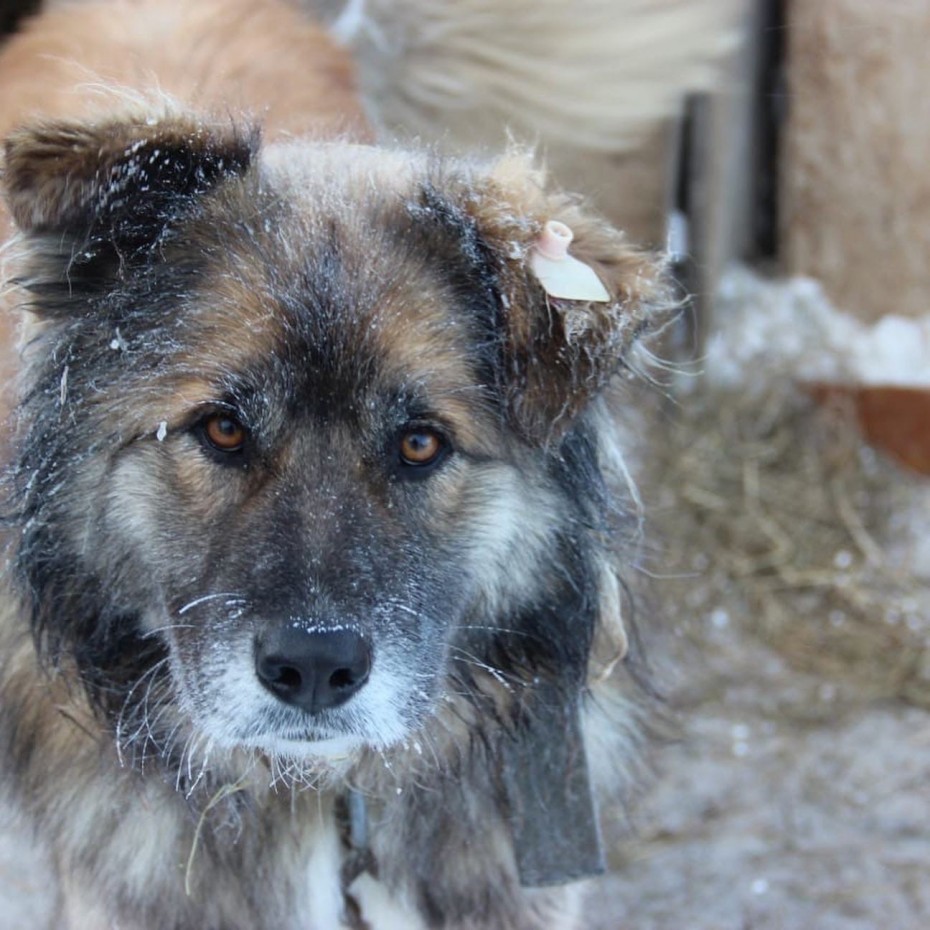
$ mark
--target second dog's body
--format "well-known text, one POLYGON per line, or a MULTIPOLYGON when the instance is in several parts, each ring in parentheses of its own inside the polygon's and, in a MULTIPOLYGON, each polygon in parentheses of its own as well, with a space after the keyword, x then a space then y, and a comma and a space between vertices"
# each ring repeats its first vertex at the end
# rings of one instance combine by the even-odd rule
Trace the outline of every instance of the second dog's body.
POLYGON ((586 872, 593 855, 569 847, 548 856, 521 841, 550 816, 552 844, 591 815, 584 738, 598 788, 610 789, 628 759, 632 712, 620 673, 598 674, 621 649, 616 554, 630 519, 615 428, 601 395, 662 296, 654 265, 565 196, 548 194, 524 157, 477 163, 359 145, 365 134, 338 53, 277 4, 165 4, 92 4, 37 25, 0 57, 0 80, 22 78, 51 61, 5 126, 37 111, 51 118, 12 132, 5 146, 6 203, 21 234, 8 251, 30 319, 9 497, 13 518, 11 588, 3 612, 2 735, 8 787, 47 841, 62 881, 62 922, 75 928, 328 928, 363 919, 377 926, 552 928, 573 919, 574 891, 524 889, 520 880, 560 881, 586 872), (604 299, 555 294, 534 269, 535 254, 554 221, 574 230, 573 257, 604 285, 604 299), (314 60, 300 63, 315 105, 277 80, 298 81, 286 51, 304 38, 314 60), (123 115, 101 117, 95 73, 120 83, 123 115), (268 145, 240 114, 268 99, 268 145), (182 103, 146 103, 153 84, 182 103), (87 86, 76 90, 70 76, 87 72, 87 86), (313 128, 316 140, 281 138, 313 128))

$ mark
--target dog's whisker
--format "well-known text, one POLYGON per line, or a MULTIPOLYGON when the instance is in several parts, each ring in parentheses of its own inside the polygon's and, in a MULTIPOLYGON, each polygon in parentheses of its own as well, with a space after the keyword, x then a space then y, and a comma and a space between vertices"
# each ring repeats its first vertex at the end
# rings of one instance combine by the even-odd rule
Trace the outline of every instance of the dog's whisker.
POLYGON ((488 673, 503 686, 508 689, 512 689, 512 682, 518 681, 516 676, 508 674, 496 667, 491 665, 468 651, 454 645, 450 647, 451 651, 461 654, 451 657, 454 661, 480 669, 488 673))
POLYGON ((192 624, 184 624, 178 623, 176 624, 166 624, 145 630, 141 635, 141 639, 150 639, 162 633, 174 630, 185 629, 192 629, 197 628, 192 624))
POLYGON ((144 725, 144 721, 139 727, 127 737, 124 732, 129 719, 129 710, 134 714, 139 714, 139 706, 133 701, 137 692, 144 684, 146 688, 146 694, 141 703, 143 719, 146 713, 145 708, 149 690, 159 674, 169 661, 166 657, 153 665, 140 676, 126 692, 119 712, 116 717, 115 724, 115 739, 118 757, 121 765, 125 763, 122 757, 122 746, 131 747, 136 740, 144 725))
POLYGON ((185 796, 189 800, 193 796, 199 784, 205 777, 209 767, 210 752, 212 745, 212 740, 207 740, 205 746, 200 752, 201 762, 200 769, 196 777, 189 783, 185 796))
POLYGON ((533 634, 526 630, 521 630, 490 624, 486 625, 470 624, 460 624, 456 629, 463 630, 478 630, 496 633, 500 633, 534 639, 539 639, 538 635, 533 634))
POLYGON ((225 606, 239 606, 245 603, 245 598, 234 592, 219 592, 211 594, 203 595, 188 602, 176 611, 178 616, 182 616, 194 608, 206 603, 222 598, 227 598, 231 601, 225 606))

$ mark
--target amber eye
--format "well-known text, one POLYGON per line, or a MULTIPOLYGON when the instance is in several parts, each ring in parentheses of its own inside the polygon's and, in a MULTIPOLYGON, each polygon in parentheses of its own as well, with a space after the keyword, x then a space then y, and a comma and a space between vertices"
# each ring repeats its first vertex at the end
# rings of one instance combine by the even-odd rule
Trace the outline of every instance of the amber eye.
POLYGON ((405 431, 400 435, 399 450, 401 459, 404 464, 414 466, 426 466, 435 463, 445 450, 446 444, 443 437, 435 431, 425 428, 418 428, 405 431))
POLYGON ((218 451, 229 453, 241 451, 246 439, 246 431, 239 421, 227 413, 216 413, 206 418, 202 424, 203 434, 209 444, 218 451))

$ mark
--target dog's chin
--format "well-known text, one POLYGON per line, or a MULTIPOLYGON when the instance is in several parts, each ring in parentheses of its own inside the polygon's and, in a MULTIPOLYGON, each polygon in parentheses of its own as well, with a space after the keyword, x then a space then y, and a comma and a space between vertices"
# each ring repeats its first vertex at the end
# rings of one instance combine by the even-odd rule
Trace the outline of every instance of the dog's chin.
POLYGON ((232 753, 243 751, 274 759, 312 765, 316 763, 330 766, 355 759, 366 751, 382 752, 403 741, 410 735, 410 728, 398 720, 382 721, 384 725, 378 728, 367 726, 356 720, 342 728, 339 721, 302 721, 299 725, 292 721, 265 722, 247 727, 230 726, 229 722, 213 717, 195 719, 194 727, 211 744, 232 753))
POLYGON ((292 738, 271 734, 243 741, 239 747, 254 751, 269 758, 305 763, 319 763, 325 765, 332 765, 353 760, 369 743, 360 737, 352 736, 337 736, 314 739, 292 738))

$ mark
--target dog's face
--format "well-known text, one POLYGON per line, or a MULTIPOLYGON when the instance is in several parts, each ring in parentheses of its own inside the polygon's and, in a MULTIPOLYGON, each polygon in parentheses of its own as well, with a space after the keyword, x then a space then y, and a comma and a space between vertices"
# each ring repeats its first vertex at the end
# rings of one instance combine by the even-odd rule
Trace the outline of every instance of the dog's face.
MULTIPOLYGON (((259 153, 255 137, 172 120, 156 124, 128 121, 88 129, 58 126, 21 134, 7 143, 5 184, 12 214, 27 236, 26 280, 40 321, 19 471, 26 527, 18 558, 40 630, 86 665, 104 661, 122 670, 124 692, 141 701, 155 675, 171 677, 163 690, 208 741, 301 757, 360 744, 386 746, 415 729, 443 698, 456 660, 484 662, 483 642, 570 586, 558 570, 583 515, 565 486, 563 445, 645 318, 656 285, 652 267, 606 227, 584 218, 566 201, 548 200, 520 159, 476 167, 345 145, 289 145, 259 153), (595 267, 612 294, 607 305, 550 300, 527 267, 527 256, 547 219, 564 219, 576 228, 577 253, 595 267)), ((579 634, 577 663, 583 665, 589 632, 579 634)))

